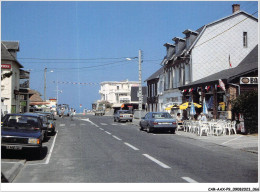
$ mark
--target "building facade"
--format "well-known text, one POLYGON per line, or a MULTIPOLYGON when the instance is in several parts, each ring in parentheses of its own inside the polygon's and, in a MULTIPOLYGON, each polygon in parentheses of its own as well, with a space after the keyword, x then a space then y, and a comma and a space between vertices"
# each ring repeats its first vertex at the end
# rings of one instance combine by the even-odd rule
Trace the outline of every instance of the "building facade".
POLYGON ((194 102, 200 103, 202 102, 201 97, 190 97, 192 96, 182 97, 182 93, 178 88, 223 70, 236 67, 253 49, 258 44, 258 19, 255 17, 243 11, 240 11, 240 6, 236 4, 231 7, 233 11, 231 15, 203 26, 195 31, 188 29, 182 32, 186 37, 173 37, 174 44, 168 43, 164 45, 166 48, 166 55, 161 63, 164 67, 163 82, 164 84, 163 101, 164 106, 171 102, 178 103, 189 101, 195 98, 194 102))
MULTIPOLYGON (((24 67, 18 62, 17 57, 17 53, 19 50, 19 42, 15 42, 3 41, 1 43, 1 102, 2 112, 5 113, 19 113, 21 109, 20 106, 20 91, 19 93, 20 87, 20 69, 24 67), (10 76, 6 77, 7 74, 10 74, 10 76)), ((28 107, 27 105, 26 103, 26 107, 28 107)))
POLYGON ((101 87, 99 91, 101 98, 102 99, 97 102, 106 101, 114 105, 112 106, 114 107, 119 107, 124 103, 130 103, 131 101, 131 87, 137 87, 139 86, 139 82, 135 81, 130 81, 126 80, 124 81, 110 81, 102 82, 100 83, 101 87))

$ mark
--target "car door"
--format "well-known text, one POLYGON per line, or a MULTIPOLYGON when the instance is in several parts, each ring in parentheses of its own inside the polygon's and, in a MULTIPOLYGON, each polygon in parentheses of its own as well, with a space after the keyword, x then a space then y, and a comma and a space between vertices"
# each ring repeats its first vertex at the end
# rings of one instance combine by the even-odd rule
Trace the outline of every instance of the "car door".
POLYGON ((151 113, 147 113, 144 118, 143 125, 144 128, 147 128, 149 120, 150 114, 151 113))

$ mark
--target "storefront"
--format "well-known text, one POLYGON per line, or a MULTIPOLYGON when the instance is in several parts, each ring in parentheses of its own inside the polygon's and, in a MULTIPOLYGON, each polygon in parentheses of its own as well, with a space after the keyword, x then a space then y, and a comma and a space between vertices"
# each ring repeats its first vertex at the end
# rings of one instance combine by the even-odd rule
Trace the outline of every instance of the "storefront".
POLYGON ((248 55, 237 67, 224 70, 186 85, 179 87, 183 94, 183 102, 190 101, 192 100, 197 103, 203 104, 204 97, 208 107, 209 115, 210 116, 212 115, 214 119, 227 119, 234 120, 235 116, 232 116, 232 101, 237 98, 237 96, 245 92, 256 91, 258 90, 257 81, 258 83, 258 46, 256 46, 248 55))

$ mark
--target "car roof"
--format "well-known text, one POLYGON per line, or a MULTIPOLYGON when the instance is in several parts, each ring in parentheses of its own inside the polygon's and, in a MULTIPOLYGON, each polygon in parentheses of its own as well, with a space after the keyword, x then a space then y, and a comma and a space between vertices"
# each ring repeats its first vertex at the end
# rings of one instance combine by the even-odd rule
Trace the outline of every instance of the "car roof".
POLYGON ((5 115, 14 116, 26 116, 35 117, 39 117, 39 115, 38 114, 30 113, 17 113, 13 114, 7 114, 5 115))
POLYGON ((27 112, 23 114, 31 116, 38 116, 36 117, 42 116, 46 116, 46 114, 37 113, 27 112))

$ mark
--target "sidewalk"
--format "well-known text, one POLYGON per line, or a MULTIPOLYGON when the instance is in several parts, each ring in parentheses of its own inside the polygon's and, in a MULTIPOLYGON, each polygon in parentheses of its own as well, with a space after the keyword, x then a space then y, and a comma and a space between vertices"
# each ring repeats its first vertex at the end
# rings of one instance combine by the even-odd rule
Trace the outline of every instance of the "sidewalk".
MULTIPOLYGON (((250 135, 246 135, 238 134, 214 136, 213 135, 205 136, 207 135, 199 136, 193 133, 181 131, 176 131, 176 135, 177 135, 194 139, 199 140, 203 142, 213 143, 224 147, 228 147, 245 151, 258 154, 258 134, 250 135)), ((138 126, 139 128, 139 119, 134 119, 132 124, 138 126)))
POLYGON ((3 177, 1 178, 2 182, 2 183, 7 182, 11 183, 15 178, 20 171, 23 167, 26 161, 25 160, 21 160, 5 159, 1 159, 1 173, 3 174, 4 178, 3 177))

